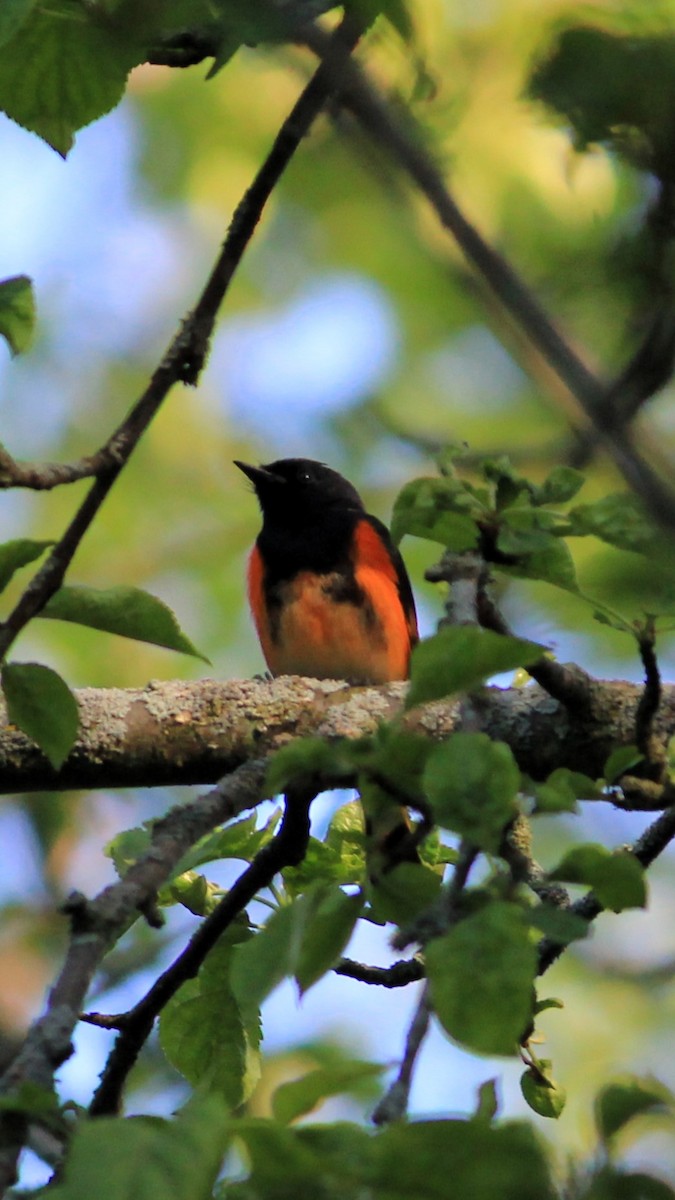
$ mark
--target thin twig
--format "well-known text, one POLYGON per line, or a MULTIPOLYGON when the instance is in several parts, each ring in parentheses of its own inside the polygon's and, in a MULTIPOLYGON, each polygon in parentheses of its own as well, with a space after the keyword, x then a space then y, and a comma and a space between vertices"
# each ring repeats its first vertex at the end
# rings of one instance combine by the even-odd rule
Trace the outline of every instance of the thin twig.
MULTIPOLYGON (((616 422, 613 409, 608 411, 606 403, 607 387, 581 360, 511 264, 488 243, 466 217, 448 190, 441 173, 425 147, 423 134, 408 111, 404 120, 392 110, 356 63, 350 63, 341 80, 341 100, 377 143, 387 149, 426 197, 443 225, 453 237, 465 256, 514 320, 522 327, 531 341, 574 396, 597 431, 619 470, 659 523, 670 530, 675 529, 675 494, 670 486, 651 469, 634 444, 629 430, 616 422)), ((311 27, 306 38, 307 43, 319 56, 326 53, 326 37, 318 27, 311 27)))
POLYGON ((635 726, 637 748, 644 757, 649 778, 659 781, 663 773, 663 748, 654 734, 654 720, 660 706, 662 697, 662 682, 655 647, 656 636, 654 618, 649 616, 638 640, 639 650, 645 673, 644 688, 637 708, 635 726))
MULTIPOLYGON (((71 1037, 93 977, 105 955, 116 940, 156 895, 188 848, 212 829, 256 804, 261 797, 266 767, 265 760, 257 759, 243 765, 216 788, 193 803, 177 805, 153 825, 149 849, 130 869, 122 880, 106 888, 91 902, 80 896, 71 897, 68 906, 71 923, 71 937, 62 968, 50 993, 45 1012, 32 1027, 18 1053, 0 1080, 0 1094, 11 1097, 28 1083, 51 1091, 55 1071, 72 1053, 71 1037)), ((24 1142, 26 1122, 19 1114, 6 1110, 0 1113, 0 1195, 14 1181, 17 1157, 24 1142)))
POLYGON ((422 961, 417 958, 399 960, 387 967, 380 967, 363 964, 344 957, 333 969, 335 974, 353 979, 366 984, 380 986, 391 989, 407 986, 411 983, 423 978, 425 973, 422 961))
POLYGON ((182 324, 144 393, 101 451, 105 460, 93 485, 65 532, 33 579, 0 629, 0 659, 4 656, 20 631, 44 606, 61 585, 68 567, 82 539, 123 467, 172 387, 179 381, 194 386, 204 365, 216 317, 232 278, 257 225, 265 205, 290 160, 333 90, 339 85, 340 75, 363 28, 359 22, 346 17, 328 41, 325 58, 303 91, 280 130, 266 159, 235 212, 219 257, 195 307, 182 324))
MULTIPOLYGON (((202 923, 181 954, 155 982, 143 998, 127 1013, 114 1019, 114 1027, 120 1031, 90 1106, 90 1115, 99 1116, 117 1112, 120 1106, 123 1087, 141 1049, 152 1029, 155 1019, 185 981, 195 976, 207 955, 222 934, 260 890, 268 886, 276 874, 285 867, 297 865, 304 856, 309 838, 309 806, 315 794, 314 790, 287 796, 284 817, 278 835, 262 849, 215 909, 202 923)), ((94 1023, 104 1024, 100 1019, 94 1023)))
POLYGON ((372 1114, 372 1122, 377 1125, 389 1124, 406 1117, 414 1068, 429 1027, 431 1011, 428 982, 424 987, 415 1013, 407 1033, 405 1049, 398 1075, 372 1114))
MULTIPOLYGON (((671 806, 654 821, 629 850, 646 870, 661 853, 665 850, 675 837, 675 791, 671 791, 670 798, 671 806)), ((570 913, 581 917, 590 923, 605 909, 597 898, 594 892, 590 891, 568 909, 570 913)), ((539 948, 539 963, 538 974, 543 974, 560 956, 567 946, 548 939, 543 939, 539 948)))

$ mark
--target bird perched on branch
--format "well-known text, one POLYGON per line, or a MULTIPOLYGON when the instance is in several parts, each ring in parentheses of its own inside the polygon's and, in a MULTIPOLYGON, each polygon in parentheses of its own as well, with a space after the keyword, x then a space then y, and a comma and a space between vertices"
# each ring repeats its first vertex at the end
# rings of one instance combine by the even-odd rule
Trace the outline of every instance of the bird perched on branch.
MULTIPOLYGON (((338 473, 319 461, 295 458, 279 460, 263 466, 235 462, 252 483, 262 512, 263 525, 249 559, 248 584, 250 606, 265 659, 272 675, 295 674, 324 679, 345 679, 355 684, 376 684, 408 678, 411 650, 419 638, 413 593, 403 561, 383 523, 367 512, 355 488, 338 473)), ((366 821, 367 852, 372 879, 403 861, 419 861, 407 813, 372 781, 362 791, 366 821)))
POLYGON ((249 561, 248 586, 251 609, 265 659, 272 675, 297 674, 319 678, 345 679, 358 684, 375 684, 408 678, 411 650, 418 638, 416 612, 410 583, 401 557, 382 522, 367 512, 354 486, 325 464, 306 459, 284 459, 259 467, 237 461, 235 465, 252 481, 264 520, 249 561))

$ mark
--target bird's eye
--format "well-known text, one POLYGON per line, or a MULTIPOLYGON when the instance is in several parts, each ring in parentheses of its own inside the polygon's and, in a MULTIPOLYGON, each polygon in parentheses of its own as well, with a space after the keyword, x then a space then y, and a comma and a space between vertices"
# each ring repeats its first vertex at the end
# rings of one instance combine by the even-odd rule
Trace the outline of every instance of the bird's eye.
POLYGON ((305 471, 300 474, 299 478, 300 482, 306 483, 311 481, 311 475, 305 471))

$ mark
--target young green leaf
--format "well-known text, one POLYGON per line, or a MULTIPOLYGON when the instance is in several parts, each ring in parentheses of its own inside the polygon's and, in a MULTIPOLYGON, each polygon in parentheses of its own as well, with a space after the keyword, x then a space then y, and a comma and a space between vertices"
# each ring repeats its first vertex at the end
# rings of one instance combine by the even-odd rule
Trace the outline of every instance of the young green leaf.
POLYGON ((363 1061, 352 1061, 319 1068, 297 1079, 279 1086, 272 1097, 272 1110, 275 1118, 286 1125, 317 1108, 328 1097, 348 1092, 363 1081, 375 1078, 383 1073, 386 1067, 382 1065, 363 1061))
POLYGON ((586 481, 583 473, 569 466, 561 465, 554 468, 541 485, 533 485, 532 490, 533 503, 537 505, 557 505, 569 502, 576 495, 586 481))
POLYGON ((48 541, 36 541, 28 539, 16 539, 0 544, 0 591, 4 590, 17 570, 38 559, 46 549, 55 543, 48 541))
POLYGON ((654 526, 647 518, 644 508, 636 497, 629 493, 613 493, 595 502, 578 506, 570 510, 567 516, 570 526, 569 532, 573 536, 593 535, 611 545, 620 549, 649 554, 654 552, 657 536, 654 526))
POLYGON ((573 941, 587 937, 589 932, 589 924, 582 917, 566 909, 542 903, 532 907, 527 913, 530 923, 548 938, 559 944, 566 945, 573 941))
POLYGON ((520 1081, 521 1091, 526 1102, 533 1111, 544 1118, 558 1119, 564 1109, 566 1101, 566 1091, 551 1077, 549 1070, 551 1063, 547 1060, 541 1060, 534 1066, 530 1066, 522 1075, 520 1081))
POLYGON ((442 630, 434 636, 420 643, 413 652, 411 667, 411 682, 406 701, 406 708, 457 693, 474 689, 491 676, 521 666, 530 666, 543 655, 545 648, 538 644, 518 638, 505 636, 476 626, 455 626, 442 630))
POLYGON ((437 872, 421 863, 401 862, 393 868, 371 879, 369 894, 371 906, 370 915, 376 923, 392 922, 401 926, 407 925, 416 917, 435 903, 438 899, 442 880, 437 872))
POLYGON ((2 666, 1 681, 6 701, 9 720, 19 728, 40 747, 56 770, 60 768, 75 743, 79 728, 79 712, 76 699, 61 676, 51 669, 40 664, 11 662, 2 666))
POLYGON ((123 831, 110 841, 104 848, 104 852, 113 862, 116 871, 120 878, 123 878, 131 866, 150 848, 150 830, 148 826, 142 826, 123 831))
POLYGON ((5 0, 0 7, 0 46, 10 39, 18 30, 35 5, 36 0, 5 0))
POLYGON ((489 1124, 493 1122, 499 1110, 499 1103, 497 1089, 497 1079, 493 1078, 483 1082, 478 1089, 476 1106, 472 1119, 489 1124))
POLYGON ((398 1122, 384 1130, 375 1140, 376 1169, 372 1189, 373 1196, 394 1200, 409 1200, 420 1197, 424 1200, 502 1200, 552 1200, 559 1194, 553 1183, 547 1148, 529 1123, 512 1121, 491 1125, 484 1121, 451 1119, 404 1122, 398 1122))
POLYGON ((231 1134, 227 1119, 227 1110, 219 1096, 203 1095, 194 1098, 170 1121, 155 1117, 107 1118, 81 1122, 75 1127, 61 1181, 52 1190, 53 1200, 92 1200, 97 1197, 113 1200, 194 1200, 211 1196, 231 1134))
POLYGON ((181 630, 174 614, 164 602, 140 589, 128 586, 119 586, 103 590, 85 586, 67 586, 60 589, 49 601, 39 616, 79 624, 105 632, 156 645, 208 661, 193 645, 181 630))
MULTIPOLYGON (((32 283, 27 276, 21 275, 0 281, 0 333, 6 340, 13 356, 27 350, 33 337, 35 322, 35 304, 32 283)), ((3 39, 2 34, 3 20, 7 15, 0 6, 0 45, 3 39)))
POLYGON ((395 502, 391 525, 392 538, 397 545, 405 534, 409 534, 439 543, 456 553, 476 548, 479 538, 479 531, 473 514, 480 512, 480 506, 465 485, 455 477, 425 478, 412 481, 403 488, 395 502))
POLYGON ((531 784, 532 792, 536 801, 536 811, 549 813, 566 811, 573 812, 577 810, 577 800, 582 799, 599 798, 602 793, 594 781, 581 773, 572 771, 567 768, 556 768, 543 783, 531 784))
POLYGON ((197 979, 188 980, 165 1007, 160 1020, 160 1043, 167 1058, 192 1084, 221 1095, 230 1108, 236 1108, 249 1097, 259 1078, 259 1027, 254 1004, 249 1004, 245 1010, 237 1002, 230 981, 230 974, 235 950, 232 943, 250 937, 249 930, 240 923, 228 930, 227 940, 221 940, 207 957, 197 979))
POLYGON ((617 747, 609 756, 604 766, 603 773, 608 784, 612 784, 624 774, 642 762, 644 757, 634 745, 617 747))
POLYGON ((619 912, 627 908, 644 907, 646 903, 646 887, 644 871, 637 858, 627 850, 610 851, 600 844, 583 844, 571 849, 550 873, 551 878, 565 882, 586 884, 592 888, 603 907, 619 912))
POLYGON ((284 791, 291 785, 301 780, 318 776, 328 776, 334 778, 349 775, 353 770, 352 749, 345 739, 330 740, 318 737, 308 737, 294 741, 277 752, 272 759, 267 770, 266 785, 270 792, 275 795, 284 791))
POLYGON ((447 1033, 459 1043, 476 1052, 493 1055, 514 1055, 531 1018, 533 999, 533 982, 537 968, 536 951, 520 906, 495 900, 460 921, 444 935, 429 942, 426 951, 427 972, 433 1008, 447 1033))
POLYGON ((128 38, 111 23, 101 21, 94 7, 74 3, 70 0, 54 0, 48 5, 36 5, 17 27, 14 35, 5 43, 0 60, 0 109, 25 128, 35 132, 64 157, 72 145, 74 132, 113 108, 121 99, 130 69, 143 59, 143 47, 132 38, 128 38))
POLYGON ((647 1113, 668 1113, 675 1116, 675 1096, 663 1083, 651 1077, 625 1076, 613 1081, 603 1088, 596 1098, 595 1105, 595 1119, 599 1137, 607 1146, 621 1130, 637 1116, 647 1113))
POLYGON ((564 590, 577 593, 578 587, 574 562, 566 542, 552 533, 544 534, 539 547, 521 555, 516 563, 505 564, 495 563, 493 569, 512 577, 541 580, 564 590))
POLYGON ((485 733, 457 733, 433 750, 427 762, 423 777, 423 784, 438 824, 461 835, 486 852, 497 853, 507 824, 515 817, 518 811, 517 796, 521 778, 520 771, 509 747, 504 742, 494 742, 485 733))
POLYGON ((362 894, 349 895, 336 885, 319 883, 306 893, 298 903, 307 907, 307 915, 303 922, 302 935, 297 953, 297 960, 294 974, 302 995, 337 962, 348 943, 364 903, 362 894))
POLYGON ((292 974, 297 961, 297 951, 302 933, 302 924, 299 918, 307 914, 298 908, 299 900, 295 901, 274 911, 262 929, 245 944, 234 949, 230 977, 232 989, 236 998, 241 1006, 249 1005, 259 1008, 268 995, 288 976, 292 974))

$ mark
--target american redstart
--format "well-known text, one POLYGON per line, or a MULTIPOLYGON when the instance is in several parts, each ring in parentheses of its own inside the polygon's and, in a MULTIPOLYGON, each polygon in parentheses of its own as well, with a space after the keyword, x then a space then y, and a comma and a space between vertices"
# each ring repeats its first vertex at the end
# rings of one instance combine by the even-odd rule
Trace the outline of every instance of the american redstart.
POLYGON ((416 612, 410 583, 401 557, 382 522, 367 512, 356 490, 346 479, 323 463, 305 459, 284 459, 259 467, 240 462, 235 463, 253 483, 264 521, 249 560, 248 587, 251 609, 265 659, 272 675, 295 674, 319 678, 345 679, 358 684, 375 684, 408 678, 411 649, 418 639, 416 612))
MULTIPOLYGON (((342 476, 321 462, 293 457, 257 467, 237 460, 235 464, 252 481, 264 522, 248 561, 248 590, 251 609, 266 663, 273 675, 294 674, 323 679, 344 679, 356 684, 376 684, 408 678, 411 650, 419 638, 414 600, 406 569, 384 523, 367 513, 357 490, 342 476)), ((388 823, 379 816, 376 842, 381 851, 388 845, 392 860, 417 858, 399 807, 393 805, 388 823)))

